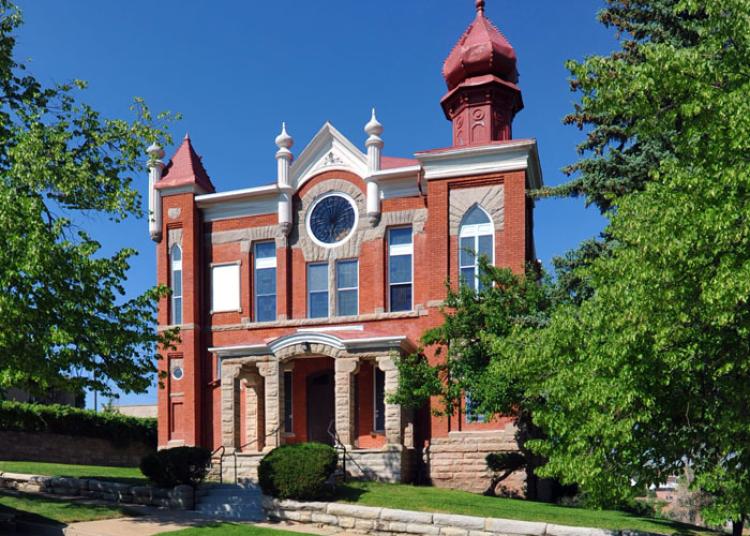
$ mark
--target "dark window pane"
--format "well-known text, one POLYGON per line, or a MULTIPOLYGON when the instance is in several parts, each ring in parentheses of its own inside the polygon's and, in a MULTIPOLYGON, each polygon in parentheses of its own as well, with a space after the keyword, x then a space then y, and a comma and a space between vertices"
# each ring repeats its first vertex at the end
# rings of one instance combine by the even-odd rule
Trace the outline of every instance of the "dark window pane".
POLYGON ((396 256, 390 257, 389 268, 389 283, 406 283, 411 282, 412 276, 412 259, 411 255, 400 255, 396 256))
POLYGON ((385 427, 385 373, 375 366, 375 385, 374 387, 375 399, 374 431, 384 431, 385 427))
POLYGON ((318 292, 310 294, 309 302, 310 308, 308 316, 310 318, 315 318, 328 317, 328 292, 318 292))
POLYGON ((338 315, 344 316, 358 315, 358 290, 346 290, 338 292, 338 315))
POLYGON ((490 219, 484 211, 477 206, 475 206, 466 214, 462 223, 464 225, 474 225, 479 224, 490 223, 490 219))
POLYGON ((492 256, 492 244, 493 240, 491 235, 478 236, 478 251, 479 255, 483 255, 487 257, 491 264, 494 260, 492 256))
POLYGON ((271 258, 276 256, 276 248, 274 242, 263 242, 255 244, 255 254, 256 258, 271 258))
POLYGON ((466 268, 461 269, 461 283, 474 287, 475 285, 475 269, 472 267, 466 268))
POLYGON ((412 309, 412 284, 406 284, 404 285, 392 285, 390 289, 390 311, 408 311, 412 309))
POLYGON ((171 257, 173 261, 180 261, 181 259, 181 250, 179 246, 176 245, 172 247, 171 253, 171 257))
POLYGON ((182 296, 182 270, 175 270, 172 275, 172 290, 174 296, 182 296))
POLYGON ((460 239, 460 266, 472 266, 475 262, 474 241, 474 237, 465 237, 460 239))
POLYGON ((410 226, 405 228, 394 228, 389 231, 389 245, 412 244, 412 230, 410 226))
POLYGON ((274 294, 276 291, 276 268, 269 268, 265 269, 256 270, 256 295, 261 295, 274 294))
POLYGON ((327 291, 328 287, 328 264, 314 264, 308 266, 308 288, 309 292, 327 291))
POLYGON ((315 207, 310 217, 310 227, 314 236, 321 242, 329 244, 339 242, 348 236, 354 225, 355 217, 355 213, 353 208, 349 201, 340 196, 332 195, 321 200, 315 207))
POLYGON ((286 433, 293 433, 293 423, 292 419, 293 415, 293 376, 291 371, 284 371, 284 429, 286 433))
POLYGON ((176 325, 178 324, 182 324, 182 297, 178 297, 173 299, 173 317, 172 324, 176 325))
POLYGON ((337 288, 355 288, 359 285, 357 283, 358 275, 357 273, 358 263, 355 259, 354 261, 340 261, 336 263, 337 273, 337 288))
POLYGON ((256 298, 256 322, 267 322, 276 320, 276 294, 272 295, 260 296, 256 298))

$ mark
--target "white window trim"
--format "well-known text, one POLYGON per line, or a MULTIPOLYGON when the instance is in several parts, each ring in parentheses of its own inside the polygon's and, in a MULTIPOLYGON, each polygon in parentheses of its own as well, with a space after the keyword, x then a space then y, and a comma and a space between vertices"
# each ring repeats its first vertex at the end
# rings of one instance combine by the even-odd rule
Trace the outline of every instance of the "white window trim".
POLYGON ((358 258, 352 258, 348 259, 336 259, 334 268, 335 272, 336 312, 336 316, 354 316, 352 315, 344 315, 340 314, 339 293, 341 291, 348 291, 355 290, 357 293, 357 306, 355 315, 359 315, 360 307, 360 275, 359 270, 360 264, 358 258), (339 287, 338 274, 338 263, 351 263, 356 263, 356 286, 352 287, 339 287))
MULTIPOLYGON (((274 243, 274 251, 275 249, 275 242, 271 241, 260 241, 253 244, 253 257, 254 265, 252 277, 253 287, 253 308, 252 312, 254 321, 258 322, 257 318, 258 304, 258 296, 257 279, 256 274, 257 270, 266 269, 277 268, 277 256, 258 258, 256 255, 258 244, 267 243, 274 243)), ((272 295, 278 298, 278 281, 276 286, 276 290, 272 295)), ((276 310, 274 321, 278 318, 278 310, 276 310)), ((259 296, 271 296, 272 294, 263 294, 259 296)))
POLYGON ((173 292, 174 290, 175 271, 179 270, 180 274, 180 284, 181 292, 178 296, 172 293, 170 297, 169 322, 170 325, 181 325, 184 321, 184 285, 183 262, 183 253, 182 249, 178 244, 174 244, 169 250, 170 268, 170 288, 173 292), (176 299, 180 299, 181 303, 180 312, 180 323, 175 323, 175 303, 176 299), (176 249, 180 251, 180 261, 173 261, 173 251, 176 249))
POLYGON ((241 271, 242 260, 237 261, 230 261, 226 262, 210 263, 209 267, 211 272, 210 277, 211 288, 210 289, 211 293, 210 297, 211 307, 209 314, 213 315, 219 313, 235 312, 242 313, 242 280, 241 271), (237 274, 238 304, 238 308, 228 309, 214 309, 213 269, 215 268, 225 266, 238 266, 237 274))
POLYGON ((462 270, 466 268, 474 268, 474 279, 472 285, 476 292, 479 288, 479 257, 478 253, 479 245, 479 237, 484 236, 490 236, 492 240, 492 248, 490 261, 493 266, 497 263, 495 262, 496 250, 496 241, 494 224, 491 215, 480 205, 476 204, 469 208, 464 216, 475 208, 477 208, 483 212, 490 221, 486 223, 481 224, 461 225, 459 229, 458 248, 458 266, 459 270, 458 275, 459 285, 461 282, 462 270), (464 238, 473 238, 473 248, 475 253, 473 265, 462 265, 461 260, 461 251, 462 253, 461 240, 464 238))
POLYGON ((411 255, 411 274, 409 283, 411 286, 411 305, 409 311, 413 311, 415 298, 414 287, 414 273, 415 267, 414 244, 414 232, 412 226, 395 226, 388 229, 386 237, 388 249, 387 277, 387 294, 386 298, 387 306, 387 311, 391 312, 391 287, 393 284, 398 285, 405 285, 405 282, 395 283, 391 283, 390 278, 390 266, 391 258, 395 256, 400 256, 411 255), (406 244, 390 245, 390 234, 392 230, 401 229, 407 229, 411 229, 411 244, 406 244))
POLYGON ((314 200, 307 212, 306 219, 306 229, 309 237, 318 246, 329 249, 337 247, 345 243, 354 235, 359 223, 359 212, 357 204, 351 196, 345 193, 337 191, 328 192, 314 200), (311 216, 314 210, 321 201, 329 197, 340 196, 349 202, 354 212, 354 222, 352 228, 345 238, 337 242, 329 244, 319 241, 312 231, 310 224, 311 216))
MULTIPOLYGON (((330 285, 330 263, 326 262, 313 262, 306 265, 306 281, 307 305, 306 318, 311 319, 325 319, 331 317, 330 304, 330 294, 331 290, 330 285), (327 284, 325 292, 327 297, 326 303, 327 312, 327 316, 313 317, 311 315, 311 297, 313 293, 310 288, 310 268, 313 266, 326 266, 326 276, 327 284)), ((318 291, 314 291, 314 293, 319 294, 324 292, 322 289, 318 291)))
MULTIPOLYGON (((373 365, 373 424, 372 428, 374 433, 385 433, 385 400, 383 403, 383 421, 384 425, 382 429, 377 429, 377 409, 378 405, 377 394, 377 378, 379 369, 377 365, 373 365)), ((383 375, 384 381, 385 384, 385 371, 381 371, 383 375)), ((384 386, 383 392, 385 397, 385 385, 384 386)))

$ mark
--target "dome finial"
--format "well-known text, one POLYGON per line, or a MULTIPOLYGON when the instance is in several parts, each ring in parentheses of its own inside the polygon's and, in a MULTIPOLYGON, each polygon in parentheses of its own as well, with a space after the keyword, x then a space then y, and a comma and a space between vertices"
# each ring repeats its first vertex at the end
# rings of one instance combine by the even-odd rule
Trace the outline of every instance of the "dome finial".
POLYGON ((484 15, 485 5, 485 0, 476 0, 475 2, 477 13, 477 14, 482 16, 484 15))

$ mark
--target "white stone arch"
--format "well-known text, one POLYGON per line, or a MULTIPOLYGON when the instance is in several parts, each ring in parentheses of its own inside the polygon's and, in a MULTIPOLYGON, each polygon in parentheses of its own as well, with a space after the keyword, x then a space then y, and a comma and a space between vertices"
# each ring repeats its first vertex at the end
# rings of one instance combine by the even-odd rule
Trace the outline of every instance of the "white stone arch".
POLYGON ((449 219, 451 236, 458 235, 461 223, 465 215, 472 206, 479 205, 489 216, 494 225, 495 231, 501 231, 504 227, 504 184, 498 184, 485 186, 450 189, 450 202, 449 219))

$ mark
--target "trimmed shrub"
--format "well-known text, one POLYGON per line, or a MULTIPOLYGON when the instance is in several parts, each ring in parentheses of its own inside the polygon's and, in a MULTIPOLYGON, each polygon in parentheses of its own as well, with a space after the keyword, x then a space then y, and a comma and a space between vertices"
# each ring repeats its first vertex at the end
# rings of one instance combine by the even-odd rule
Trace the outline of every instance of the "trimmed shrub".
POLYGON ((276 448, 266 455, 261 461, 258 469, 259 483, 264 493, 280 499, 309 500, 317 500, 325 497, 328 490, 326 484, 329 479, 336 469, 338 458, 336 451, 330 446, 318 443, 302 443, 304 444, 284 445, 276 448))
POLYGON ((112 440, 117 439, 115 444, 125 446, 132 442, 145 444, 153 448, 157 446, 157 419, 150 419, 130 417, 115 413, 104 412, 100 413, 57 404, 48 405, 24 403, 11 401, 0 401, 0 430, 23 432, 42 432, 112 440))
POLYGON ((211 453, 208 449, 201 447, 176 447, 174 448, 161 450, 146 456, 141 460, 140 467, 141 472, 151 481, 161 487, 173 487, 179 485, 187 485, 196 486, 205 478, 209 468, 211 453))

